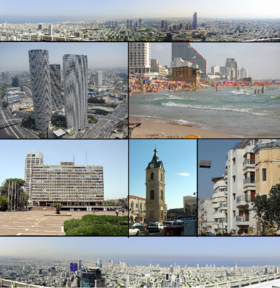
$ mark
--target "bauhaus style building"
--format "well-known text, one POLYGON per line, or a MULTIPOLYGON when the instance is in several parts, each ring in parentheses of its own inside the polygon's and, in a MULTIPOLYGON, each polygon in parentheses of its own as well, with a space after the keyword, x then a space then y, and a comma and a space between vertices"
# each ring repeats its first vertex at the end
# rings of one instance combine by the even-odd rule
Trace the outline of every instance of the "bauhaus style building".
POLYGON ((55 110, 61 110, 62 108, 62 100, 61 81, 61 72, 60 65, 58 64, 51 64, 50 67, 50 76, 51 90, 52 108, 53 112, 55 110))
POLYGON ((32 93, 33 103, 36 128, 41 131, 47 130, 49 122, 51 119, 52 114, 51 96, 50 71, 49 66, 49 54, 48 50, 36 49, 38 50, 30 50, 29 53, 30 81, 31 79, 32 93))
POLYGON ((63 66, 64 88, 65 110, 67 128, 73 127, 75 131, 77 131, 86 127, 87 127, 87 111, 88 105, 87 101, 88 85, 88 63, 87 56, 83 55, 73 55, 67 54, 63 56, 63 66))
POLYGON ((152 159, 149 163, 146 169, 146 184, 145 182, 146 188, 146 223, 153 222, 162 222, 166 221, 167 215, 167 206, 165 203, 165 172, 163 162, 159 160, 157 153, 157 149, 154 150, 154 155, 152 159))
MULTIPOLYGON (((76 165, 72 162, 61 162, 61 165, 44 165, 39 163, 32 165, 31 174, 29 169, 29 175, 31 175, 31 192, 29 183, 29 194, 32 205, 45 206, 49 206, 53 203, 61 203, 63 208, 84 207, 89 206, 94 208, 97 206, 103 206, 104 198, 104 191, 103 168, 102 166, 98 166, 88 165, 84 166, 80 165, 76 165)), ((29 154, 32 155, 36 155, 36 153, 29 154)))

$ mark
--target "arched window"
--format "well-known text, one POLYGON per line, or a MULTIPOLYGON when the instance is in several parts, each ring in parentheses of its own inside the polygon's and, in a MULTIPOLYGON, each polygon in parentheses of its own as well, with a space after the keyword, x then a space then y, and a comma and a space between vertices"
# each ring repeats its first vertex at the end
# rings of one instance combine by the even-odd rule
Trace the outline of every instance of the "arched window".
POLYGON ((163 174, 161 172, 161 182, 163 179, 163 174))
POLYGON ((154 173, 151 173, 151 180, 154 180, 154 173))
POLYGON ((151 190, 150 193, 150 200, 154 200, 154 190, 151 190))
POLYGON ((163 190, 161 190, 161 200, 163 200, 163 190))

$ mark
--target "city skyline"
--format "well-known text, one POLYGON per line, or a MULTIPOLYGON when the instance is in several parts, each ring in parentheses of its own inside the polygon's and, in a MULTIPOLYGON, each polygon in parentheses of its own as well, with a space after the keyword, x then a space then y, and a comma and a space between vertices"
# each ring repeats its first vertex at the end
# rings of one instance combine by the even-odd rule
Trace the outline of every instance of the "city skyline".
POLYGON ((49 51, 49 64, 60 64, 61 68, 63 67, 63 63, 62 59, 65 54, 84 55, 88 55, 88 69, 105 68, 113 68, 118 67, 127 68, 127 59, 128 47, 126 43, 110 43, 110 45, 103 43, 88 43, 88 45, 84 45, 81 43, 63 43, 18 43, 18 45, 13 45, 13 43, 1 43, 1 50, 2 52, 0 56, 1 66, 1 71, 29 71, 28 54, 28 50, 43 49, 49 51), (7 55, 12 55, 12 61, 7 55))
POLYGON ((39 141, 25 140, 19 140, 15 141, 9 140, 2 140, 0 144, 1 151, 12 151, 1 156, 0 163, 18 163, 15 167, 10 166, 10 168, 1 166, 0 171, 0 183, 2 184, 7 178, 17 178, 24 179, 25 163, 25 153, 30 152, 43 152, 44 164, 53 165, 60 165, 60 162, 72 162, 74 156, 76 165, 86 165, 86 154, 87 156, 87 165, 100 165, 104 167, 104 199, 124 198, 128 196, 128 173, 127 162, 128 164, 127 152, 128 146, 127 141, 115 142, 113 140, 109 141, 99 140, 93 141, 89 140, 85 141, 77 140, 66 141, 60 140, 53 141, 43 140, 39 141), (16 147, 20 146, 20 150, 16 147))
POLYGON ((12 3, 6 0, 1 0, 2 7, 0 17, 0 22, 8 21, 12 22, 12 18, 19 23, 19 21, 28 22, 25 20, 33 21, 42 18, 37 22, 66 21, 80 21, 106 19, 118 19, 130 17, 129 19, 136 17, 144 18, 179 17, 192 18, 194 12, 198 13, 198 19, 203 18, 222 18, 254 19, 258 18, 267 19, 279 18, 279 14, 277 10, 271 8, 278 4, 276 0, 269 0, 265 2, 261 1, 248 0, 244 1, 239 0, 229 7, 227 2, 220 0, 211 1, 211 5, 208 0, 202 0, 198 2, 178 0, 175 5, 168 5, 168 2, 164 3, 159 0, 155 0, 152 2, 146 0, 142 1, 142 5, 137 5, 137 9, 133 9, 131 1, 124 0, 116 2, 111 0, 104 3, 98 2, 98 4, 85 0, 81 0, 79 7, 74 0, 56 2, 53 0, 49 1, 49 5, 42 10, 30 0, 24 2, 17 0, 12 3), (145 4, 148 4, 150 9, 148 11, 145 4), (91 14, 88 14, 87 11, 95 11, 91 14), (52 10, 55 5, 56 9, 52 10), (21 15, 25 15, 24 19, 21 15))
MULTIPOLYGON (((215 65, 221 66, 225 66, 226 58, 233 58, 238 62, 239 68, 244 67, 248 70, 248 75, 254 79, 268 79, 270 78, 275 79, 280 78, 280 74, 277 68, 280 64, 280 58, 276 56, 280 53, 280 46, 276 44, 260 43, 256 44, 250 43, 192 43, 191 46, 195 48, 200 54, 206 58, 208 67, 207 72, 211 72, 211 67, 215 65)), ((151 43, 151 59, 157 59, 162 66, 167 65, 169 68, 172 58, 172 43, 151 43)))

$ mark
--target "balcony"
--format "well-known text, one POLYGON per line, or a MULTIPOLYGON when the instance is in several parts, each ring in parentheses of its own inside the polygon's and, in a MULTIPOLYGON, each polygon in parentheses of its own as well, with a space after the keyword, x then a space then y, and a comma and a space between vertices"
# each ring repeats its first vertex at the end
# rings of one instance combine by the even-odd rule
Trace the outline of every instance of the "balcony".
POLYGON ((213 206, 213 208, 219 208, 219 203, 214 203, 213 206))
POLYGON ((225 214, 220 212, 215 212, 217 213, 213 213, 214 220, 215 219, 227 218, 226 217, 226 215, 225 214))
POLYGON ((219 203, 219 206, 220 210, 227 210, 227 203, 219 203))
POLYGON ((236 200, 237 205, 236 205, 239 209, 249 205, 250 202, 256 198, 254 197, 251 198, 251 196, 242 195, 242 196, 237 197, 237 202, 236 200))
POLYGON ((249 168, 250 168, 254 169, 255 167, 255 159, 246 159, 243 163, 243 170, 245 170, 249 168))
POLYGON ((239 226, 245 226, 243 225, 247 226, 251 224, 250 223, 249 215, 245 215, 241 216, 236 216, 236 225, 239 226))
POLYGON ((243 179, 243 185, 244 189, 246 187, 252 186, 255 186, 255 178, 247 178, 243 179))

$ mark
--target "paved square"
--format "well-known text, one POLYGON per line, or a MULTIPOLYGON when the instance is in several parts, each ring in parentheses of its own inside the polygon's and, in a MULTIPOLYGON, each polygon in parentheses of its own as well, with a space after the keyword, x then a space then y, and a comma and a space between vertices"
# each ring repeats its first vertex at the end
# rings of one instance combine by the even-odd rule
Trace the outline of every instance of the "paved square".
MULTIPOLYGON (((13 235, 32 236, 61 235, 65 235, 63 227, 64 221, 75 218, 76 219, 81 219, 83 215, 93 214, 92 212, 84 211, 79 212, 75 211, 63 211, 71 214, 71 216, 44 216, 45 213, 54 213, 50 211, 16 211, 14 212, 0 212, 0 235, 10 236, 13 235)), ((97 215, 116 215, 114 211, 99 211, 94 214, 97 215)), ((124 214, 124 216, 128 216, 127 210, 124 214)), ((119 213, 119 216, 122 216, 122 213, 119 213)))

